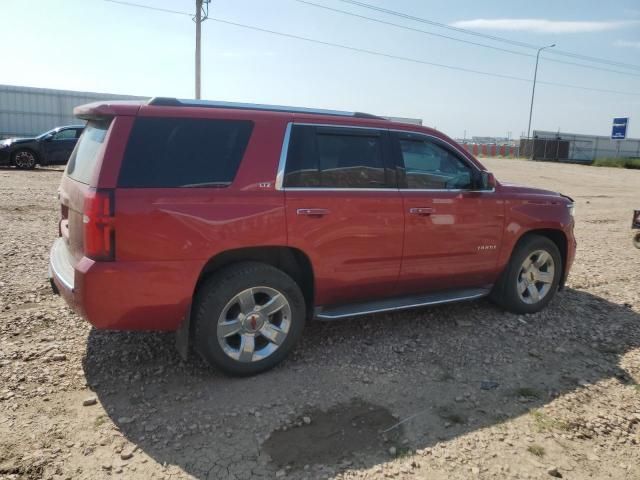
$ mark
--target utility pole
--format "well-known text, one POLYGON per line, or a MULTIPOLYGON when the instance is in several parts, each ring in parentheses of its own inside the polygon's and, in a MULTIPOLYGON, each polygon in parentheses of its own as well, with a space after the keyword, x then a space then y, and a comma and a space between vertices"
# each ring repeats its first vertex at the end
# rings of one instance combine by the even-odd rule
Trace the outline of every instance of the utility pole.
POLYGON ((196 0, 196 11, 195 16, 193 19, 196 25, 196 35, 195 58, 195 98, 200 100, 201 96, 201 25, 208 17, 208 7, 211 0, 196 0))
POLYGON ((547 46, 539 48, 537 52, 536 59, 533 82, 532 93, 530 108, 529 123, 528 122, 527 139, 531 150, 531 154, 533 154, 533 146, 530 141, 530 135, 532 115, 533 105, 534 101, 535 89, 537 77, 537 71, 539 62, 539 58, 541 51, 548 48, 552 48, 556 46, 555 43, 547 46))

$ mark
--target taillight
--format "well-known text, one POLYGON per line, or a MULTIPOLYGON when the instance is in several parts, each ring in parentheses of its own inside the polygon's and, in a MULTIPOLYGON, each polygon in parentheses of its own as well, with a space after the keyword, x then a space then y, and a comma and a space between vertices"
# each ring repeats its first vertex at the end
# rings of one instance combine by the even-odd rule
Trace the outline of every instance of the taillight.
POLYGON ((99 261, 113 261, 115 258, 115 233, 114 214, 115 210, 113 190, 108 190, 100 189, 91 191, 85 196, 83 216, 84 254, 89 258, 99 261))

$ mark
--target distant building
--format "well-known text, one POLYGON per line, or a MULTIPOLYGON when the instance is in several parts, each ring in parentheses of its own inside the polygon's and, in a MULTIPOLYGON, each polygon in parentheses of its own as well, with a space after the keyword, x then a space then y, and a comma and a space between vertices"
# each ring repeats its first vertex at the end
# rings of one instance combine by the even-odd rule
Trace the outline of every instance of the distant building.
MULTIPOLYGON (((608 136, 600 136, 548 131, 534 130, 532 136, 536 144, 536 154, 541 159, 552 155, 556 144, 566 142, 568 146, 566 157, 561 156, 558 158, 579 162, 589 162, 598 158, 611 158, 615 157, 628 158, 640 158, 640 139, 613 140, 608 136), (538 153, 541 148, 544 154, 538 153), (538 148, 538 144, 544 145, 538 148)), ((523 152, 529 152, 531 147, 521 147, 523 152)))
MULTIPOLYGON (((73 115, 73 108, 79 105, 104 100, 132 100, 150 98, 137 96, 102 93, 73 91, 6 85, 0 85, 0 139, 11 137, 34 136, 58 126, 80 123, 73 115)), ((422 125, 422 119, 394 117, 384 117, 392 120, 417 125, 422 125)))
POLYGON ((0 139, 17 136, 32 136, 62 125, 79 124, 78 119, 73 116, 73 108, 79 105, 101 100, 128 99, 141 99, 145 97, 88 92, 71 91, 6 85, 0 85, 0 139))

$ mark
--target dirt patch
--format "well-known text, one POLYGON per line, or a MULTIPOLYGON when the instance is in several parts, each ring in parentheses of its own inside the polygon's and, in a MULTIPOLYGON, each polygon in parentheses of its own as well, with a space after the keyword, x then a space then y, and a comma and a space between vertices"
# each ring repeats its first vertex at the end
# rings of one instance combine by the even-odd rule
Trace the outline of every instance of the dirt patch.
POLYGON ((484 301, 376 315, 333 323, 308 322, 301 344, 279 368, 252 378, 229 378, 204 365, 195 355, 186 363, 175 353, 173 336, 162 333, 120 333, 94 330, 51 293, 47 277, 48 250, 58 233, 59 207, 55 198, 61 174, 0 169, 2 204, 0 212, 0 344, 0 478, 147 479, 329 479, 344 480, 425 478, 439 480, 552 478, 550 470, 570 479, 640 479, 640 251, 631 245, 630 214, 639 201, 640 171, 592 168, 575 165, 489 159, 483 162, 502 180, 560 191, 576 199, 577 256, 566 287, 545 311, 532 315, 512 315, 484 301), (402 420, 397 431, 382 432, 402 420))
POLYGON ((399 422, 388 409, 357 399, 337 405, 326 411, 314 410, 308 412, 294 421, 292 426, 285 426, 275 431, 263 445, 264 449, 278 466, 289 466, 298 470, 306 465, 333 464, 354 456, 378 454, 389 451, 392 447, 400 452, 403 429, 401 425, 393 428, 399 422))

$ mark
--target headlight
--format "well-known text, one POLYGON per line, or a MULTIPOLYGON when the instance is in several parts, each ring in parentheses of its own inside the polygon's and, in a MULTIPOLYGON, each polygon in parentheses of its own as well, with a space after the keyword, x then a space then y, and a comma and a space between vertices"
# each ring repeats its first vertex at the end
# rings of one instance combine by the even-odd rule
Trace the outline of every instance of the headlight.
POLYGON ((567 204, 567 207, 569 211, 569 213, 573 218, 575 215, 575 203, 572 202, 572 203, 567 204))

